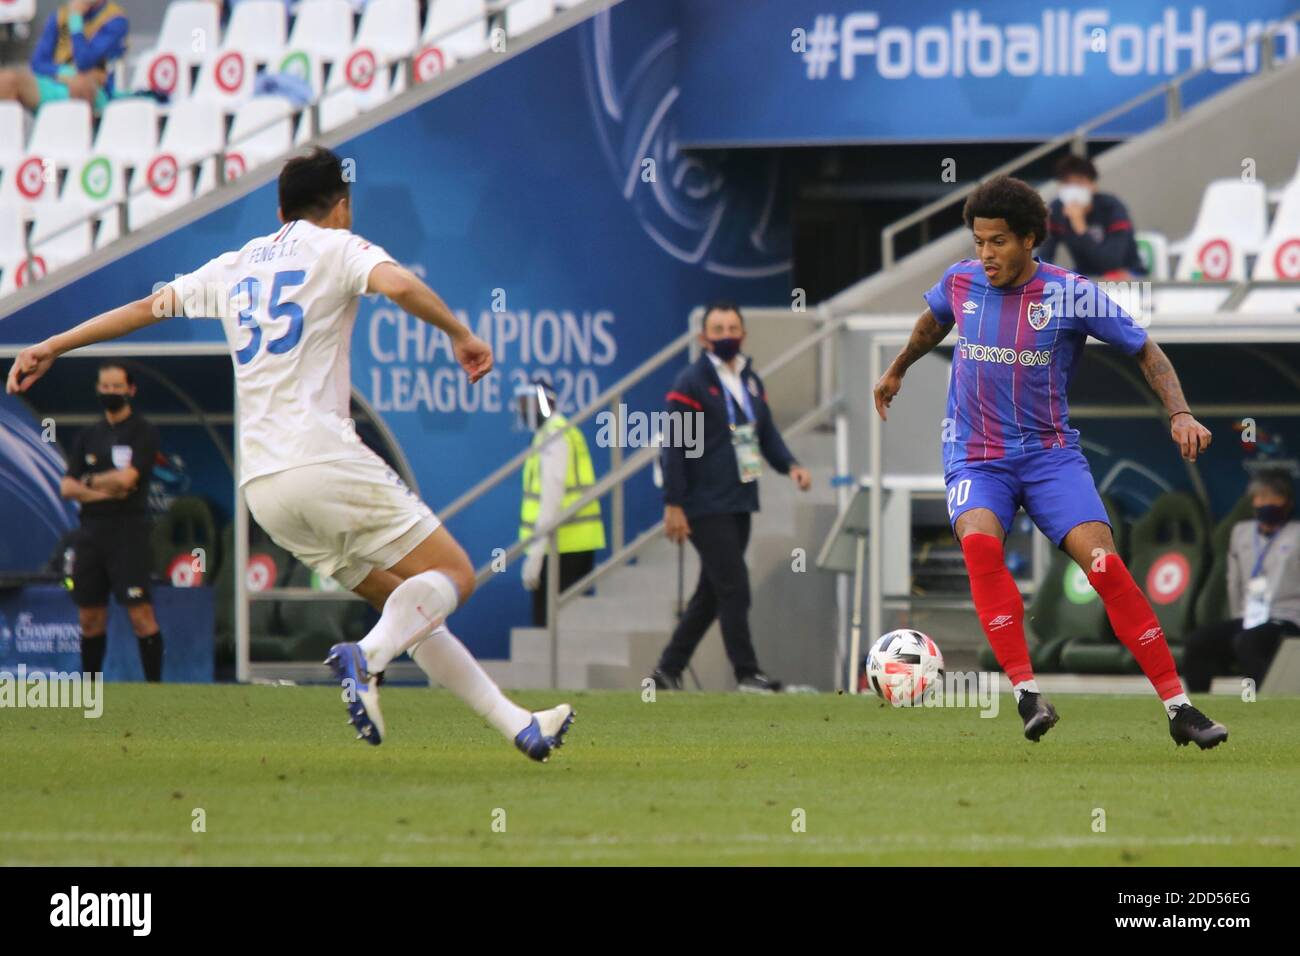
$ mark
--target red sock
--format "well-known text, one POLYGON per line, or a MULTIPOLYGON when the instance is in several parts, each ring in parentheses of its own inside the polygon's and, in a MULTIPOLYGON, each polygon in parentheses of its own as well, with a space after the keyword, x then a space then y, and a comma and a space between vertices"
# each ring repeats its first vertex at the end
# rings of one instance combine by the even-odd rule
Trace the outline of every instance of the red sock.
POLYGON ((1034 678, 1023 628, 1024 606, 1020 591, 1005 563, 1002 542, 994 536, 983 533, 970 533, 960 540, 969 574, 971 591, 977 614, 994 654, 1013 686, 1034 678))
POLYGON ((1102 570, 1086 572, 1088 579, 1102 600, 1113 629, 1120 640, 1134 656, 1162 701, 1184 692, 1164 633, 1148 600, 1136 584, 1123 561, 1116 553, 1106 553, 1102 570))

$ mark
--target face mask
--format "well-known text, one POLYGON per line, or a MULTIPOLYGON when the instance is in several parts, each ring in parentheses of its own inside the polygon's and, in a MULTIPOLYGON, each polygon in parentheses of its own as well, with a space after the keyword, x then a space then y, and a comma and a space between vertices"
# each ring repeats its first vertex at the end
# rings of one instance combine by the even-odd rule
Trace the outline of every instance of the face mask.
POLYGON ((115 412, 120 410, 128 403, 128 396, 121 393, 102 393, 97 393, 100 402, 104 409, 110 412, 115 412))
POLYGON ((1058 196, 1064 206, 1076 205, 1087 206, 1091 204, 1093 194, 1091 189, 1086 186, 1075 184, 1070 184, 1059 187, 1058 196))
POLYGON ((1255 508, 1256 517, 1258 522, 1265 525, 1274 526, 1279 525, 1284 523, 1287 517, 1287 507, 1280 505, 1263 505, 1255 508))
POLYGON ((741 341, 741 338, 722 338, 709 340, 714 354, 720 360, 726 362, 731 360, 739 353, 741 341))

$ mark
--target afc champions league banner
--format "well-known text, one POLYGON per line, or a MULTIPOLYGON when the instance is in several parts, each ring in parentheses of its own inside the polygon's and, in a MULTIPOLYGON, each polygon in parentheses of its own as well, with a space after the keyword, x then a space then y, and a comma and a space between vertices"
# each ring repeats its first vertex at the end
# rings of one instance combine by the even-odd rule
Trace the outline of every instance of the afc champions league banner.
MULTIPOLYGON (((713 297, 755 304, 789 303, 789 234, 783 218, 772 213, 777 182, 767 159, 693 157, 678 150, 677 24, 674 6, 649 0, 629 0, 415 109, 335 147, 353 172, 354 229, 429 282, 461 320, 493 346, 497 370, 473 387, 453 359, 446 335, 376 296, 362 297, 352 337, 351 382, 399 446, 423 498, 437 512, 528 445, 531 435, 516 425, 512 395, 517 385, 540 375, 554 383, 562 412, 574 413, 686 330, 690 310, 713 297)), ((0 321, 0 341, 23 345, 150 291, 151 286, 278 228, 274 181, 0 321)), ((531 605, 515 564, 489 582, 449 620, 452 628, 479 657, 506 658, 510 627, 529 625, 531 605)), ((478 567, 517 540, 522 481, 517 474, 447 524, 478 567)), ((648 469, 627 487, 627 539, 662 517, 662 502, 648 469)), ((135 341, 222 341, 219 322, 174 319, 132 336, 135 341)), ((629 409, 657 410, 686 355, 625 396, 629 409)), ((609 468, 610 451, 597 443, 598 423, 591 418, 584 428, 598 477, 609 468)))
MULTIPOLYGON (((682 39, 682 140, 693 145, 736 145, 888 141, 1033 140, 1058 136, 1169 79, 1259 36, 1297 8, 1292 0, 1239 0, 1233 3, 1137 0, 1090 3, 1079 0, 1000 0, 996 3, 969 3, 958 0, 709 0, 680 0, 682 39)), ((1183 93, 1186 106, 1259 69, 1259 45, 1256 41, 1191 82, 1183 93)), ((1126 137, 1163 119, 1164 100, 1160 98, 1102 128, 1101 134, 1126 137)), ((1300 29, 1294 21, 1281 27, 1274 48, 1279 61, 1300 51, 1300 29)))

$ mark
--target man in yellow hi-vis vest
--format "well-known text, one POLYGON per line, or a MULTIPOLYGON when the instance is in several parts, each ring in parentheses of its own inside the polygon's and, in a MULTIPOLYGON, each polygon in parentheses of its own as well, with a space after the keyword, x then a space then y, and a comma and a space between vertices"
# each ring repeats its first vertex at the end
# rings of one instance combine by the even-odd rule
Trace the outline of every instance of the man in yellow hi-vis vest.
MULTIPOLYGON (((535 531, 549 525, 592 487, 596 478, 585 438, 579 428, 571 426, 556 408, 556 396, 549 383, 539 379, 517 389, 515 395, 520 418, 534 434, 532 445, 537 450, 525 463, 523 471, 523 493, 520 520, 520 540, 531 539, 535 531), (559 432, 564 437, 546 442, 559 432)), ((593 500, 560 527, 557 540, 560 558, 559 589, 564 590, 593 570, 595 552, 606 545, 599 500, 593 500)), ((533 627, 546 625, 547 562, 545 538, 539 538, 529 547, 521 570, 525 588, 533 592, 533 627)))

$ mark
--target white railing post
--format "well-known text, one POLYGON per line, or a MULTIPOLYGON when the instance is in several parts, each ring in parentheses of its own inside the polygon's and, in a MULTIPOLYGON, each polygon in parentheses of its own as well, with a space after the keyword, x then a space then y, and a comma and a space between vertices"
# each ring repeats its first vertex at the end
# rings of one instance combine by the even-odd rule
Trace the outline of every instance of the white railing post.
MULTIPOLYGON (((625 429, 623 396, 621 392, 611 397, 610 404, 615 428, 610 449, 610 472, 618 470, 623 462, 623 452, 621 441, 625 429)), ((622 549, 624 543, 625 527, 624 523, 625 515, 624 484, 620 482, 611 489, 611 533, 612 551, 616 552, 622 549)))

